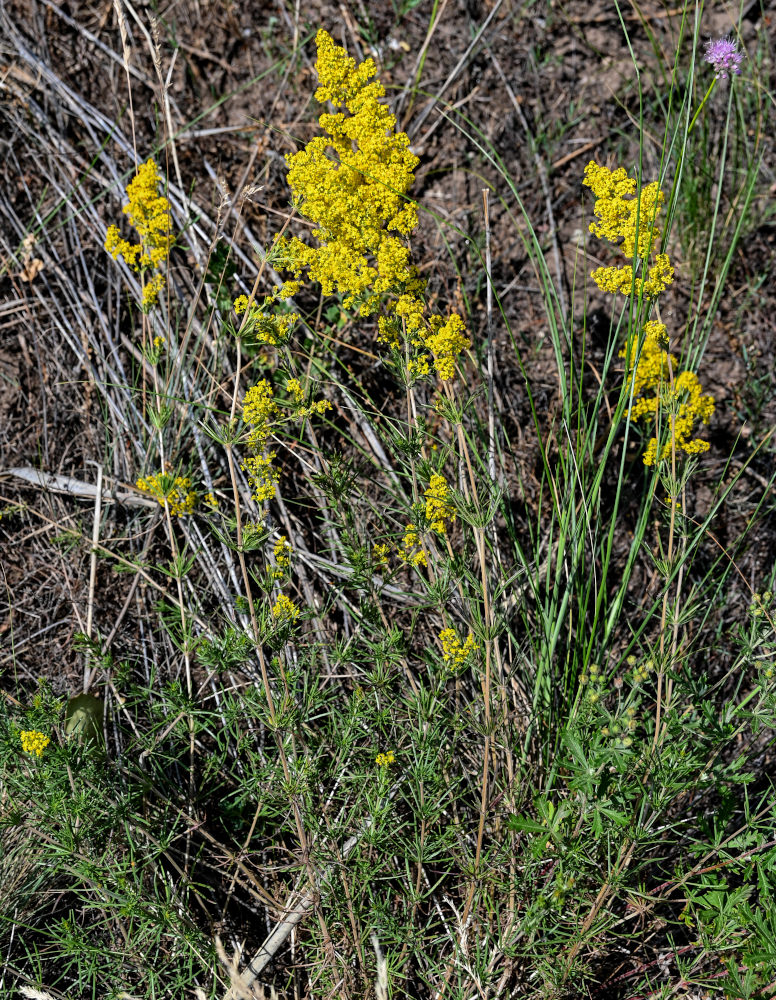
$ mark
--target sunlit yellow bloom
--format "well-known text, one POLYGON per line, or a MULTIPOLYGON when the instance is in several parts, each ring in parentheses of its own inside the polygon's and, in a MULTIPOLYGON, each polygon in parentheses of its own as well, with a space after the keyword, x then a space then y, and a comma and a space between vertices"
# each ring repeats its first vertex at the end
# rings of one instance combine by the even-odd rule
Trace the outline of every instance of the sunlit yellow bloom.
MULTIPOLYGON (((299 319, 298 314, 294 313, 287 313, 281 314, 276 311, 276 304, 274 296, 267 296, 261 304, 254 301, 247 316, 242 322, 240 329, 240 337, 252 336, 259 343, 273 346, 286 343, 289 338, 292 329, 299 319)), ((241 295, 234 301, 233 305, 235 312, 238 316, 246 312, 249 300, 247 296, 241 295)))
POLYGON ((136 480, 137 489, 148 493, 162 505, 167 507, 172 516, 181 516, 191 514, 197 503, 197 494, 192 489, 191 480, 187 477, 174 477, 166 473, 158 473, 136 480))
POLYGON ((145 311, 154 305, 164 284, 164 273, 160 270, 168 259, 171 241, 170 210, 169 201, 159 192, 162 181, 154 160, 150 159, 139 167, 136 175, 127 188, 126 193, 129 200, 122 210, 140 237, 140 243, 132 244, 122 238, 116 226, 110 226, 106 232, 105 248, 116 260, 120 256, 136 271, 144 270, 157 271, 144 286, 142 304, 145 311))
POLYGON ((273 547, 273 552, 275 563, 273 571, 273 577, 279 579, 283 577, 290 567, 290 557, 292 549, 285 535, 281 535, 273 547))
POLYGON ((426 556, 421 545, 421 540, 416 528, 412 525, 408 525, 406 529, 402 544, 398 551, 398 554, 402 561, 416 567, 427 565, 426 556))
POLYGON ((296 621, 300 613, 299 609, 285 594, 279 594, 275 604, 270 612, 278 625, 291 624, 296 621))
POLYGON ((38 731, 34 730, 32 731, 24 731, 20 732, 20 740, 23 751, 40 757, 50 742, 50 738, 38 731))
POLYGON ((390 550, 388 544, 377 543, 372 546, 372 560, 375 568, 385 568, 388 564, 388 555, 390 550))
POLYGON ((661 230, 657 224, 664 198, 656 182, 646 185, 638 194, 636 179, 629 177, 623 167, 612 171, 591 161, 585 169, 584 184, 591 188, 596 196, 594 211, 597 218, 588 228, 593 235, 617 244, 624 257, 635 263, 621 267, 602 267, 593 271, 591 276, 601 290, 612 293, 633 294, 654 298, 672 283, 674 271, 666 254, 656 254, 650 265, 661 230))
POLYGON ((649 419, 653 421, 662 413, 663 430, 667 431, 668 438, 658 454, 658 441, 653 437, 649 442, 643 458, 645 466, 654 465, 656 461, 670 458, 672 453, 700 454, 708 450, 709 443, 691 436, 698 423, 707 424, 714 412, 715 404, 713 397, 703 393, 696 374, 689 371, 679 371, 677 357, 667 352, 668 340, 665 327, 656 321, 646 323, 641 353, 637 358, 638 337, 630 337, 619 357, 628 357, 628 377, 633 379, 634 402, 628 412, 629 420, 649 419))
POLYGON ((449 486, 443 476, 436 474, 431 476, 430 484, 424 495, 426 499, 426 517, 432 530, 441 535, 446 534, 447 523, 455 520, 455 510, 451 503, 449 486))
MULTIPOLYGON (((316 224, 313 234, 319 246, 309 246, 297 238, 278 240, 276 247, 286 269, 294 272, 293 295, 304 276, 320 285, 324 295, 341 294, 345 308, 356 307, 364 317, 384 308, 388 314, 378 317, 379 341, 397 350, 405 335, 412 347, 431 351, 441 380, 454 379, 456 357, 471 345, 459 315, 426 317, 422 295, 425 285, 412 261, 406 239, 418 225, 417 206, 406 197, 418 159, 410 152, 407 134, 396 131, 395 117, 381 100, 386 92, 375 78, 375 64, 370 58, 359 65, 322 30, 317 34, 319 87, 315 99, 335 105, 335 113, 322 112, 318 122, 327 135, 314 137, 304 148, 286 158, 289 165, 288 179, 298 211, 316 224)), ((429 359, 416 359, 408 372, 410 380, 426 376, 429 359)))
POLYGON ((451 671, 458 671, 465 663, 471 654, 479 648, 474 639, 473 634, 469 632, 465 641, 461 642, 453 628, 446 628, 440 632, 439 637, 442 643, 443 656, 445 663, 451 671))

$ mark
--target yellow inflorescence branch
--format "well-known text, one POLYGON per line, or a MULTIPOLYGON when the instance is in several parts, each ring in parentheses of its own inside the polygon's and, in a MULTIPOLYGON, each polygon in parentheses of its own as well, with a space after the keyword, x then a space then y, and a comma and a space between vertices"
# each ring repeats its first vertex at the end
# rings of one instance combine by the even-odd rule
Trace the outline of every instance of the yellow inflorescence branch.
POLYGON ((136 485, 138 489, 149 494, 163 506, 167 505, 171 516, 181 516, 191 514, 197 504, 197 494, 192 488, 191 480, 187 477, 174 477, 166 473, 157 473, 137 480, 136 485))
POLYGON ((121 237, 118 229, 114 224, 108 228, 104 246, 114 259, 121 257, 136 271, 151 271, 149 280, 144 284, 142 306, 146 311, 155 304, 164 285, 164 266, 168 260, 171 241, 170 209, 169 200, 160 193, 161 179, 154 161, 150 159, 139 167, 136 175, 127 188, 126 193, 129 200, 122 210, 140 238, 139 243, 131 243, 121 237))
POLYGON ((296 293, 304 276, 320 285, 324 295, 343 294, 345 307, 357 306, 362 317, 384 310, 378 320, 380 341, 398 349, 404 337, 413 354, 407 373, 411 381, 428 376, 432 362, 443 382, 454 378, 457 357, 471 346, 461 318, 455 314, 446 319, 436 314, 426 318, 422 295, 426 285, 413 264, 407 240, 418 224, 417 206, 406 197, 419 159, 410 151, 407 134, 396 131, 396 118, 382 102, 386 89, 375 79, 375 63, 369 58, 359 65, 322 30, 317 34, 319 87, 315 98, 321 103, 331 102, 336 111, 320 113, 319 123, 326 135, 315 137, 300 151, 288 157, 288 179, 298 211, 316 225, 313 233, 319 244, 312 248, 297 238, 278 240, 277 251, 295 276, 281 290, 282 297, 296 293))
MULTIPOLYGON (((584 182, 596 196, 594 211, 597 219, 588 226, 593 235, 617 244, 624 257, 633 262, 627 266, 598 268, 590 275, 602 291, 655 299, 673 280, 674 271, 667 254, 654 252, 662 233, 657 221, 665 198, 655 182, 638 191, 636 181, 621 167, 612 171, 591 161, 585 169, 584 182)), ((696 373, 680 370, 676 357, 669 353, 669 340, 665 325, 655 321, 647 321, 640 336, 631 334, 619 355, 628 360, 628 385, 632 382, 634 402, 627 413, 630 420, 648 419, 657 422, 659 417, 668 433, 662 444, 652 437, 642 458, 649 467, 680 452, 689 455, 701 454, 710 448, 708 443, 692 436, 696 425, 709 423, 715 405, 713 397, 703 393, 696 373)))

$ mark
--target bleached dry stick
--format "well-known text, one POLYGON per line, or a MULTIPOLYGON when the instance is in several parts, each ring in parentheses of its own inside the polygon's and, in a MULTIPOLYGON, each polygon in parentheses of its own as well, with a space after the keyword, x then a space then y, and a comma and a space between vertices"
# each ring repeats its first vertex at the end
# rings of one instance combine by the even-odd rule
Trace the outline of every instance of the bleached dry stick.
POLYGON ((96 485, 68 476, 50 473, 30 467, 17 467, 0 471, 0 477, 11 476, 25 481, 48 491, 62 493, 83 499, 95 500, 100 495, 102 502, 114 502, 130 506, 154 508, 158 506, 157 501, 137 493, 117 489, 104 492, 96 485))
MULTIPOLYGON (((317 890, 313 885, 301 892, 292 891, 284 908, 284 916, 276 925, 241 975, 242 981, 249 985, 254 982, 305 915, 313 909, 316 902, 317 890)), ((375 821, 369 816, 361 830, 346 841, 342 849, 342 859, 346 859, 375 821)), ((399 787, 400 782, 396 781, 388 793, 388 801, 392 799, 399 787)), ((222 1000, 231 1000, 230 991, 227 991, 222 1000)), ((328 867, 324 873, 324 878, 328 877, 332 870, 328 867)))

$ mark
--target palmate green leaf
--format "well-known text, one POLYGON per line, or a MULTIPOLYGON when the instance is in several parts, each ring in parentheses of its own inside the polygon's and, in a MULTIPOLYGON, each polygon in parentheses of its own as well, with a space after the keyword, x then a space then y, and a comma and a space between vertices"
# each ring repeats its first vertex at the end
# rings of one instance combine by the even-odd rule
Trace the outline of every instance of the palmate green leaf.
POLYGON ((628 816, 602 803, 595 803, 595 810, 613 822, 620 827, 624 827, 629 826, 631 821, 628 816))
POLYGON ((546 826, 527 816, 521 815, 511 815, 507 821, 510 829, 516 832, 524 832, 542 834, 547 834, 548 830, 546 826))

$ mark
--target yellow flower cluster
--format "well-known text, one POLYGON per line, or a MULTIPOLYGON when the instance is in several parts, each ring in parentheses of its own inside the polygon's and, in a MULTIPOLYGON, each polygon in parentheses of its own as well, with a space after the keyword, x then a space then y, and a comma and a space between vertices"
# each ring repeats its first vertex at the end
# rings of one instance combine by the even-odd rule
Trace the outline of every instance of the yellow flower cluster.
POLYGON ((197 496, 191 487, 191 480, 187 477, 175 477, 163 472, 138 479, 136 483, 137 488, 150 494, 163 506, 167 505, 171 516, 181 516, 191 514, 197 502, 197 496))
POLYGON ((425 513, 431 529, 441 535, 445 535, 447 528, 446 523, 455 520, 455 511, 451 503, 449 486, 443 476, 434 473, 431 477, 430 484, 424 495, 426 499, 426 506, 425 513))
POLYGON ((390 750, 385 753, 378 754, 375 761, 378 766, 382 768, 387 768, 396 761, 394 751, 390 750))
MULTIPOLYGON (((695 373, 688 371, 679 372, 676 356, 667 352, 668 340, 665 325, 649 320, 644 329, 644 342, 639 356, 636 335, 631 336, 619 356, 625 358, 629 355, 629 376, 634 380, 634 397, 639 396, 627 414, 631 420, 648 419, 654 421, 661 410, 670 422, 668 439, 660 450, 659 459, 670 459, 673 450, 691 455, 703 453, 709 449, 708 442, 691 438, 697 422, 708 424, 715 407, 713 396, 702 394, 701 385, 695 373)), ((654 436, 649 442, 643 458, 645 466, 653 466, 658 458, 658 441, 654 436)))
POLYGON ((395 118, 380 100, 386 93, 378 81, 369 82, 377 70, 371 58, 359 65, 322 30, 317 34, 319 87, 315 96, 321 105, 329 101, 339 110, 334 114, 322 113, 318 123, 328 135, 313 138, 304 149, 287 157, 289 168, 288 178, 298 210, 317 225, 314 235, 323 244, 314 250, 297 239, 282 243, 290 256, 297 279, 305 270, 327 296, 336 290, 344 294, 347 308, 359 298, 362 315, 376 311, 380 294, 414 278, 408 250, 392 232, 407 236, 417 225, 417 207, 403 197, 411 184, 418 159, 409 151, 407 134, 395 132, 395 118))
MULTIPOLYGON (((591 161, 585 169, 583 183, 592 189, 597 199, 593 208, 598 220, 590 224, 590 232, 600 238, 619 243, 623 255, 635 263, 623 268, 599 268, 591 275, 602 290, 655 298, 672 282, 674 271, 666 254, 652 254, 661 232, 657 222, 664 199, 655 182, 637 192, 636 180, 629 177, 623 167, 612 171, 591 161)), ((628 359, 628 384, 632 380, 634 401, 628 413, 629 420, 649 419, 655 422, 662 412, 669 429, 668 439, 660 448, 656 436, 650 440, 643 458, 644 464, 650 466, 680 451, 690 455, 705 452, 710 444, 692 436, 696 423, 707 424, 714 410, 714 398, 703 394, 697 375, 688 371, 679 371, 676 357, 669 353, 669 341, 665 325, 649 320, 644 326, 642 347, 639 353, 637 333, 629 337, 619 356, 628 359)))
POLYGON ((140 237, 140 243, 132 244, 122 238, 117 227, 113 225, 108 228, 104 246, 115 260, 120 256, 136 271, 145 270, 155 272, 144 286, 142 304, 144 310, 150 309, 156 302, 164 283, 163 265, 168 259, 171 239, 170 234, 170 207, 168 199, 160 194, 161 178, 154 160, 150 159, 139 167, 136 175, 127 188, 126 193, 129 200, 122 210, 140 237))
POLYGON ((452 380, 455 376, 455 363, 459 354, 470 347, 471 343, 465 333, 465 328, 461 317, 453 313, 447 321, 438 316, 432 316, 429 321, 432 332, 427 335, 424 340, 425 346, 435 355, 435 363, 438 374, 443 381, 452 380))
MULTIPOLYGON (((286 284, 279 294, 285 297, 297 291, 304 275, 320 284, 324 295, 343 294, 345 308, 357 305, 362 316, 372 315, 384 306, 390 315, 378 317, 379 340, 398 348, 402 326, 413 349, 431 351, 441 380, 454 378, 456 357, 470 345, 460 316, 425 318, 421 296, 425 287, 404 243, 418 224, 417 206, 406 198, 419 159, 410 152, 408 135, 396 131, 396 118, 382 102, 384 87, 375 79, 375 64, 370 58, 359 65, 322 30, 317 34, 319 87, 315 98, 321 103, 332 102, 336 113, 322 112, 318 121, 326 135, 313 138, 302 150, 288 157, 288 179, 297 209, 318 227, 312 232, 320 246, 310 247, 297 238, 277 240, 277 250, 296 279, 286 284)), ((425 377, 430 365, 413 357, 410 379, 425 377)))
MULTIPOLYGON (((261 305, 254 301, 251 305, 248 315, 240 327, 240 333, 242 337, 253 336, 258 343, 273 346, 286 343, 289 338, 291 330, 298 320, 298 314, 292 313, 281 315, 271 311, 269 307, 273 302, 273 297, 266 297, 261 305)), ((233 303, 235 313, 239 316, 247 311, 249 300, 247 296, 241 295, 233 303)))
POLYGON ((390 549, 388 545, 383 543, 377 543, 373 545, 372 554, 372 560, 375 568, 380 569, 387 567, 388 563, 388 557, 390 549))
MULTIPOLYGON (((251 454, 244 459, 242 467, 248 474, 253 495, 257 502, 261 503, 272 498, 280 475, 272 464, 277 455, 273 452, 268 451, 271 423, 280 411, 269 382, 264 379, 246 391, 243 403, 243 419, 250 429, 247 440, 251 454)), ((332 408, 329 400, 319 400, 305 405, 304 398, 305 394, 299 379, 289 379, 286 383, 286 389, 292 397, 293 408, 292 413, 295 419, 304 419, 313 415, 320 415, 332 408)))
POLYGON ((267 452, 271 421, 278 411, 269 382, 265 378, 247 390, 243 402, 243 419, 250 428, 247 441, 248 446, 252 453, 243 460, 242 467, 248 476, 254 499, 260 504, 274 497, 275 488, 279 480, 279 473, 271 463, 276 456, 274 452, 267 452))
POLYGON ((454 629, 446 628, 440 632, 439 637, 442 643, 443 656, 445 663, 451 671, 458 671, 465 663, 470 655, 476 651, 478 647, 471 632, 462 644, 454 629))
POLYGON ((426 378, 430 373, 430 362, 427 356, 423 355, 418 358, 409 360, 407 364, 407 372, 408 378, 411 383, 426 378))
POLYGON ((280 579, 288 572, 290 565, 290 557, 292 549, 285 535, 281 535, 273 548, 273 553, 275 562, 272 574, 275 579, 280 579))
POLYGON ((332 404, 327 400, 319 400, 306 405, 304 403, 305 394, 301 384, 298 379, 293 378, 286 381, 286 391, 291 394, 294 406, 293 415, 298 419, 303 419, 313 415, 322 415, 327 411, 332 409, 332 404))
POLYGON ((279 473, 272 463, 276 453, 272 452, 268 454, 259 454, 248 456, 242 461, 242 468, 248 474, 249 484, 253 492, 253 497, 259 504, 271 499, 274 495, 276 486, 279 481, 279 473))
POLYGON ((416 567, 428 565, 425 553, 422 548, 420 536, 414 525, 411 524, 406 527, 402 544, 398 551, 399 556, 403 562, 416 567))
POLYGON ((583 184, 591 188, 596 197, 594 208, 597 221, 590 223, 589 230, 595 236, 618 244, 624 256, 635 263, 624 267, 601 267, 592 272, 591 276, 601 290, 612 293, 634 294, 651 298, 656 296, 671 284, 674 271, 666 254, 652 254, 662 231, 656 224, 664 198, 655 181, 638 192, 636 180, 628 176, 622 166, 613 171, 592 161, 585 167, 583 184), (643 273, 637 277, 639 269, 643 273))
POLYGON ((26 753, 34 754, 39 757, 42 756, 43 752, 50 742, 50 738, 38 731, 35 730, 31 731, 20 731, 20 739, 22 750, 26 753))
POLYGON ((300 612, 294 603, 285 595, 280 593, 271 611, 272 616, 278 625, 293 624, 299 616, 300 612))

